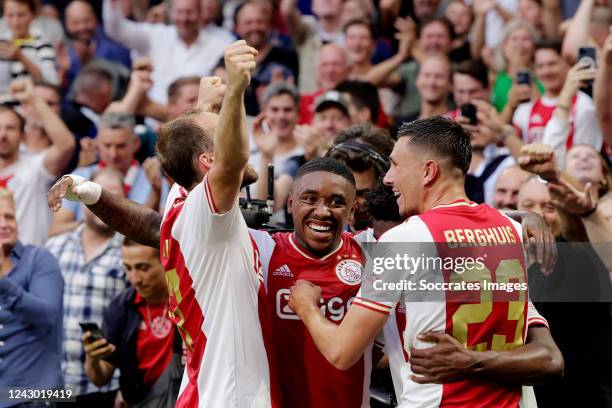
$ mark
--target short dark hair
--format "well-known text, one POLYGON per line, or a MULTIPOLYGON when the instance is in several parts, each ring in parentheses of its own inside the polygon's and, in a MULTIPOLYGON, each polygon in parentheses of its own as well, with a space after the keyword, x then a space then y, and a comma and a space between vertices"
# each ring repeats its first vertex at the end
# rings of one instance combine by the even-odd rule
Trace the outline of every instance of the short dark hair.
POLYGON ((295 180, 299 179, 303 176, 310 173, 319 171, 331 173, 335 174, 348 180, 351 185, 356 189, 356 181, 350 169, 342 162, 329 157, 319 157, 307 162, 298 169, 295 180))
MULTIPOLYGON (((398 133, 399 138, 406 138, 408 144, 416 146, 428 152, 432 152, 436 155, 441 157, 450 159, 453 166, 461 170, 465 176, 470 166, 472 154, 469 131, 458 123, 450 119, 440 116, 433 116, 428 118, 413 121, 402 124, 398 133)), ((398 140, 398 143, 406 143, 405 140, 398 140)))
POLYGON ((380 100, 377 87, 369 82, 354 80, 344 80, 337 85, 335 89, 340 92, 347 93, 351 96, 351 102, 357 109, 361 109, 365 108, 369 109, 373 123, 377 123, 380 109, 380 100))
POLYGON ((453 26, 451 22, 445 17, 434 17, 421 22, 418 32, 419 37, 420 37, 423 29, 427 26, 431 24, 438 23, 442 24, 447 30, 451 40, 453 40, 457 37, 453 26))
POLYGON ((35 0, 4 0, 3 5, 4 6, 5 6, 7 2, 11 1, 17 3, 26 5, 32 13, 35 13, 36 11, 36 4, 35 0))
POLYGON ((158 156, 163 169, 176 183, 185 188, 190 189, 193 184, 200 181, 200 177, 197 172, 195 167, 198 156, 204 152, 212 152, 213 148, 214 134, 195 123, 193 116, 198 111, 191 111, 178 118, 162 126, 159 132, 156 147, 158 156))
POLYGON ((465 60, 458 64, 455 68, 453 73, 455 73, 469 76, 477 81, 481 83, 484 89, 488 89, 489 85, 489 80, 487 68, 480 60, 465 60))
POLYGON ((177 97, 180 92, 182 87, 188 85, 195 85, 199 86, 200 82, 200 78, 196 76, 189 76, 183 77, 177 79, 170 84, 167 91, 168 100, 171 101, 177 97))
POLYGON ((299 93, 297 89, 292 85, 288 83, 282 82, 277 82, 269 85, 266 89, 263 95, 263 106, 266 107, 271 99, 283 95, 287 95, 291 97, 297 110, 299 109, 300 101, 299 93))
POLYGON ((370 33, 371 36, 374 41, 375 37, 375 31, 374 27, 370 24, 370 22, 362 18, 355 18, 350 20, 344 25, 343 29, 343 33, 346 34, 347 30, 352 26, 357 25, 366 27, 370 33))
POLYGON ((384 184, 381 177, 372 189, 366 193, 365 209, 375 220, 386 221, 402 221, 403 219, 399 213, 397 201, 391 186, 388 186, 384 184))
POLYGON ((547 49, 555 51, 558 55, 562 55, 562 40, 558 38, 549 38, 538 41, 535 45, 535 51, 540 50, 547 49))
POLYGON ((96 64, 90 63, 81 70, 77 76, 73 85, 75 94, 80 92, 89 93, 100 86, 100 82, 107 81, 112 87, 113 83, 113 75, 105 68, 96 64))
POLYGON ((160 250, 159 248, 155 248, 144 245, 141 244, 127 237, 125 237, 122 242, 122 246, 127 247, 142 246, 146 248, 150 248, 154 250, 156 254, 158 254, 159 256, 160 250))
POLYGON ((386 130, 367 124, 359 124, 353 125, 339 132, 334 141, 334 144, 328 153, 330 157, 341 161, 354 171, 360 172, 367 171, 371 166, 375 169, 377 178, 388 170, 388 159, 393 149, 394 141, 386 130), (353 149, 349 148, 355 143, 364 147, 362 154, 353 149), (349 145, 347 149, 340 148, 344 145, 349 145), (368 150, 376 154, 374 155, 368 154, 368 150))
POLYGON ((0 104, 0 113, 3 112, 10 112, 18 119, 19 123, 19 128, 21 133, 24 133, 25 129, 25 120, 23 116, 10 106, 0 104))
POLYGON ((62 99, 62 92, 59 86, 53 84, 44 80, 34 80, 32 84, 36 87, 41 87, 49 89, 53 91, 57 95, 60 100, 62 99))

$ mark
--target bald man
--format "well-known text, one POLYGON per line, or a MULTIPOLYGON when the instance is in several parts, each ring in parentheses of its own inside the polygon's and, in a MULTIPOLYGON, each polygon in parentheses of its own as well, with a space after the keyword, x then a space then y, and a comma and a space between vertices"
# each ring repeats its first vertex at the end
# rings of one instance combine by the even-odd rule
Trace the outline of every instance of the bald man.
POLYGON ((77 0, 70 2, 65 11, 65 23, 66 31, 70 39, 68 50, 70 61, 69 66, 62 67, 67 75, 68 84, 70 85, 82 67, 95 58, 100 58, 116 62, 123 65, 128 68, 131 68, 131 62, 129 50, 118 43, 107 37, 99 23, 93 8, 91 4, 86 1, 77 0))
POLYGON ((311 123, 314 115, 314 101, 323 93, 333 89, 341 82, 349 78, 350 68, 348 64, 348 58, 343 48, 334 43, 330 43, 322 46, 319 50, 317 62, 316 79, 318 89, 315 93, 303 95, 300 100, 300 123, 311 123))
POLYGON ((495 187, 493 198, 493 204, 496 209, 507 209, 516 210, 518 205, 518 194, 521 186, 530 174, 522 170, 521 170, 519 166, 511 166, 503 170, 498 177, 495 187))

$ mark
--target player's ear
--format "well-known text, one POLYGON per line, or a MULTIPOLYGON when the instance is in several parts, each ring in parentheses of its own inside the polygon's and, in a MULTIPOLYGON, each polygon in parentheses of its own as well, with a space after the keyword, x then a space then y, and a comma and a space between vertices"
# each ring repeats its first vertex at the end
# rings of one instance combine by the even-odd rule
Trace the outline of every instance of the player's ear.
POLYGON ((293 214, 292 213, 293 197, 292 192, 289 192, 289 195, 287 201, 287 211, 289 214, 293 214))
POLYGON ((205 152, 204 152, 198 155, 198 162, 201 167, 207 171, 211 168, 213 160, 212 156, 205 152))
POLYGON ((423 174, 423 186, 430 185, 437 177, 440 171, 439 165, 436 161, 432 160, 428 160, 424 163, 423 174))
POLYGON ((351 224, 354 222, 354 217, 355 213, 357 210, 359 205, 356 199, 353 203, 353 204, 350 209, 350 211, 348 217, 348 223, 351 224))

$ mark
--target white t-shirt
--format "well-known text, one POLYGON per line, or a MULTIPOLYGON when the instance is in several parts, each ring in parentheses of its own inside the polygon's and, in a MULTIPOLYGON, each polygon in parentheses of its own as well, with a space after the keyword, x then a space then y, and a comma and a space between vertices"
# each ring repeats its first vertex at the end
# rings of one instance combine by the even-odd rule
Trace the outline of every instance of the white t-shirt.
POLYGON ((230 32, 211 24, 201 30, 196 41, 188 47, 180 37, 174 25, 142 23, 136 23, 125 18, 121 10, 121 6, 112 8, 110 0, 105 0, 103 9, 104 13, 104 23, 105 32, 113 39, 142 56, 150 56, 154 69, 152 74, 153 86, 148 94, 153 101, 163 104, 167 103, 167 88, 176 79, 187 76, 206 76, 211 74, 215 66, 223 56, 225 47, 233 42, 235 38, 230 32))
MULTIPOLYGON (((556 106, 558 102, 558 98, 550 98, 543 95, 539 100, 541 104, 541 112, 534 108, 535 101, 519 104, 513 116, 513 124, 519 128, 521 132, 522 138, 526 143, 544 143, 545 129, 550 122, 556 118, 554 114, 550 115, 556 106), (550 116, 550 119, 546 120, 542 116, 550 116)), ((591 97, 579 90, 576 95, 575 104, 570 107, 570 115, 574 124, 574 137, 573 144, 590 144, 600 151, 603 141, 603 137, 597 121, 595 105, 591 97)))
POLYGON ((239 209, 237 199, 233 208, 223 215, 217 212, 207 178, 188 194, 184 189, 175 184, 168 197, 160 235, 161 259, 166 271, 170 294, 170 316, 179 329, 188 351, 188 359, 176 406, 180 407, 270 407, 272 402, 269 365, 264 344, 264 320, 260 324, 260 313, 264 316, 265 293, 263 271, 257 247, 251 239, 248 229, 239 209))
POLYGON ((11 165, 0 170, 0 187, 6 187, 13 193, 16 207, 16 216, 19 235, 19 239, 23 244, 43 245, 47 238, 51 220, 51 213, 47 204, 47 193, 55 177, 48 172, 43 163, 46 150, 37 154, 25 153, 19 153, 19 159, 11 165))

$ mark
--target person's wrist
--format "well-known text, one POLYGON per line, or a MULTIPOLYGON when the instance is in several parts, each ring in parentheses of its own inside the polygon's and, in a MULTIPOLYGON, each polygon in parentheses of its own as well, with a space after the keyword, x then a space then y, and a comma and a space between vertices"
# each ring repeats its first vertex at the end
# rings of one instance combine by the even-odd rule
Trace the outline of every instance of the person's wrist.
POLYGON ((507 139, 511 136, 515 134, 515 130, 513 126, 508 124, 505 124, 498 133, 499 137, 499 140, 503 143, 505 143, 507 139))
POLYGON ((541 179, 547 183, 551 182, 555 182, 559 180, 561 175, 561 174, 560 170, 555 168, 556 169, 545 172, 540 173, 539 176, 541 179))
POLYGON ((498 357, 498 353, 493 351, 477 352, 472 350, 468 350, 468 354, 472 357, 473 363, 470 368, 468 373, 474 376, 486 374, 493 361, 498 357))
POLYGON ((596 211, 598 207, 597 202, 595 202, 591 209, 579 215, 581 218, 585 218, 590 216, 593 215, 596 211))
POLYGON ((246 90, 248 83, 245 85, 241 83, 243 81, 240 79, 234 79, 230 78, 227 86, 226 91, 225 98, 242 98, 246 90))

